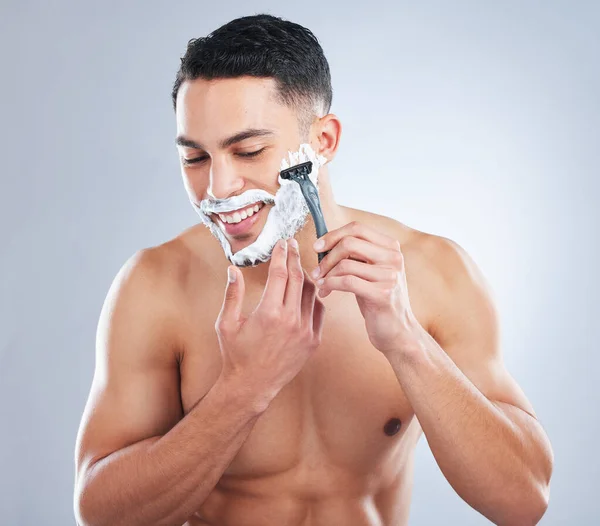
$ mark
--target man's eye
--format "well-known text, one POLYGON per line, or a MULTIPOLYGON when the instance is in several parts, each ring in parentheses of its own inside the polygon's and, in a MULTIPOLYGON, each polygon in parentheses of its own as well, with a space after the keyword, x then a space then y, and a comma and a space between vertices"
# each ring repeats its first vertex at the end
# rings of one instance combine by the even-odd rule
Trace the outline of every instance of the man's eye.
MULTIPOLYGON (((208 156, 203 156, 199 157, 190 159, 182 158, 182 161, 184 165, 198 164, 208 159, 208 156)), ((251 152, 240 152, 236 153, 237 156, 245 158, 251 158, 257 156, 267 148, 265 147, 258 150, 251 152)))
POLYGON ((266 149, 266 147, 264 147, 256 151, 250 152, 239 152, 235 155, 237 155, 241 157, 249 158, 254 157, 258 155, 266 149))
POLYGON ((184 165, 188 165, 198 163, 205 161, 208 157, 207 156, 203 156, 201 157, 190 159, 182 158, 183 163, 184 165))

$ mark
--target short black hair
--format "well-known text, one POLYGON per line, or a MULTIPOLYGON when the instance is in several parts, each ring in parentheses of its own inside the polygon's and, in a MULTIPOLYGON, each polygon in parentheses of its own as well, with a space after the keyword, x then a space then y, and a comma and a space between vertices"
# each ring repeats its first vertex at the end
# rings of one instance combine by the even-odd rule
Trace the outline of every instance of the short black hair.
POLYGON ((275 78, 277 85, 277 94, 280 101, 298 111, 300 129, 302 136, 307 133, 316 111, 330 112, 332 93, 330 70, 322 48, 314 34, 308 29, 300 25, 269 14, 259 14, 235 19, 218 28, 207 36, 193 39, 189 41, 174 83, 172 93, 173 108, 176 109, 176 98, 181 85, 185 80, 231 78, 246 76, 275 78))

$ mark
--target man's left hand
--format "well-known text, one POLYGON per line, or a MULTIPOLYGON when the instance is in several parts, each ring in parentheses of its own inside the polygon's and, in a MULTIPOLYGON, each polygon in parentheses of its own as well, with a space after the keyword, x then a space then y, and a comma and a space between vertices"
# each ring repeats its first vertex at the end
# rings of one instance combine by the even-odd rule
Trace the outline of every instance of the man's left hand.
POLYGON ((313 246, 316 252, 330 251, 311 274, 317 282, 320 297, 325 297, 335 290, 354 293, 360 310, 365 320, 367 333, 372 344, 384 354, 406 350, 411 351, 418 339, 418 333, 421 328, 412 311, 409 300, 403 256, 399 241, 380 232, 360 222, 354 221, 322 236, 313 246))

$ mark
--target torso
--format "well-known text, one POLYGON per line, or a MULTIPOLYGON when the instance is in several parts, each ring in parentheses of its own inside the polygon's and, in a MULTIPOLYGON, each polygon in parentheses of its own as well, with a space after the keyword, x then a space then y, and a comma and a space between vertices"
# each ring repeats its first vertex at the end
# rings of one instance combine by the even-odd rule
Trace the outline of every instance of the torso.
MULTIPOLYGON (((407 524, 412 483, 414 449, 422 430, 389 362, 368 340, 362 315, 352 294, 336 292, 323 299, 326 310, 321 346, 295 378, 281 390, 257 421, 245 442, 202 507, 188 521, 187 525, 252 526, 280 525, 325 526, 337 524, 352 526, 399 526, 407 524)), ((180 363, 182 407, 185 415, 210 390, 220 373, 221 358, 214 324, 222 304, 227 260, 221 255, 222 269, 198 260, 190 253, 190 259, 180 277, 185 305, 182 353, 180 363)), ((399 240, 403 251, 412 309, 422 326, 427 327, 427 306, 421 285, 423 278, 417 250, 413 248, 419 233, 387 218, 350 209, 354 217, 399 240)), ((183 243, 209 243, 215 252, 221 248, 204 226, 198 226, 184 234, 183 243)), ((252 310, 262 294, 262 285, 246 283, 245 309, 252 310)))

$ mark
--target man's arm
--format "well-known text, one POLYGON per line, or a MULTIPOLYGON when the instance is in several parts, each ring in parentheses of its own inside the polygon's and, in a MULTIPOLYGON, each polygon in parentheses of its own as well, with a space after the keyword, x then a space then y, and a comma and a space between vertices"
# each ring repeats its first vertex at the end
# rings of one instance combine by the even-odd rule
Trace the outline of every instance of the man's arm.
POLYGON ((530 404, 523 392, 504 367, 501 356, 498 316, 486 282, 480 271, 461 247, 445 238, 434 236, 428 240, 427 257, 436 264, 428 276, 428 294, 436 307, 429 330, 432 336, 422 327, 416 329, 417 336, 411 349, 399 349, 388 357, 420 423, 433 454, 442 472, 457 493, 474 508, 498 525, 536 525, 547 509, 553 460, 551 445, 530 404))
POLYGON ((178 328, 173 289, 166 284, 159 256, 150 249, 139 253, 124 265, 110 288, 99 320, 96 347, 96 367, 92 386, 77 437, 74 506, 77 519, 82 526, 121 525, 181 525, 200 507, 246 439, 258 417, 266 408, 262 401, 232 380, 221 377, 203 399, 182 419, 177 358, 178 328))

